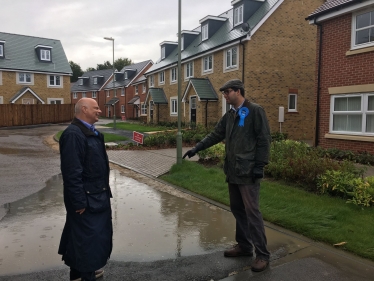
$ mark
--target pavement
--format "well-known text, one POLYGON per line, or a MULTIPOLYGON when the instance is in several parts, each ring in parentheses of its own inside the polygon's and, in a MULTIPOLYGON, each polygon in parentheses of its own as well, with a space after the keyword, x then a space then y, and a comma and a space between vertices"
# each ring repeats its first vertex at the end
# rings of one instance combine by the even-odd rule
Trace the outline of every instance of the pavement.
MULTIPOLYGON (((250 269, 249 264, 241 270, 230 273, 231 276, 220 280, 222 281, 267 280, 307 281, 312 280, 327 280, 331 281, 336 280, 374 280, 374 263, 368 260, 363 259, 323 243, 318 243, 307 238, 267 222, 265 222, 265 227, 268 239, 268 246, 271 253, 271 260, 269 268, 263 272, 259 273, 253 273, 250 269)), ((143 174, 153 178, 157 178, 161 175, 167 173, 176 162, 176 148, 171 149, 151 150, 140 151, 107 150, 110 162, 143 174)), ((184 191, 217 206, 229 210, 229 207, 223 205, 185 190, 184 191)), ((182 147, 182 155, 190 148, 182 147)), ((198 157, 194 157, 186 160, 197 161, 198 157)))

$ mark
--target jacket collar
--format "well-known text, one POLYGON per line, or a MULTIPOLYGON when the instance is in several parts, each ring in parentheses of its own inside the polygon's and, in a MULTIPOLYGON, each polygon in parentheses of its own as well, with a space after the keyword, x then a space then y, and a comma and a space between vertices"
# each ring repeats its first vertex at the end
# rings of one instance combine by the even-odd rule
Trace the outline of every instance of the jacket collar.
POLYGON ((74 118, 71 124, 75 125, 87 136, 96 136, 94 132, 87 128, 80 120, 75 117, 74 118))

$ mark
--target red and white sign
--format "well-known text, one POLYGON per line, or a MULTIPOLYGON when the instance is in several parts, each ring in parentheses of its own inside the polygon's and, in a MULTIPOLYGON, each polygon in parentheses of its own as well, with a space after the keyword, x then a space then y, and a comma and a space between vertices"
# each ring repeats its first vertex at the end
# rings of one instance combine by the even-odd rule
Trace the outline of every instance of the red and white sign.
POLYGON ((134 131, 133 134, 133 140, 138 143, 143 144, 144 135, 140 133, 134 131))

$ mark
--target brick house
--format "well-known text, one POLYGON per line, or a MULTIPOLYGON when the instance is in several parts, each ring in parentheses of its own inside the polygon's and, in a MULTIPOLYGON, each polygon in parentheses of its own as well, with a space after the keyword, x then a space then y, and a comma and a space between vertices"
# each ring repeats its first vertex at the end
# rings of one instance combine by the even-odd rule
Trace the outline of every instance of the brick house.
POLYGON ((321 6, 306 18, 310 23, 318 26, 318 32, 316 64, 316 82, 315 91, 317 110, 317 119, 316 144, 326 148, 337 148, 345 150, 374 152, 374 71, 373 67, 374 61, 374 13, 374 1, 338 0, 332 0, 321 6))
POLYGON ((115 115, 124 119, 142 119, 146 120, 146 108, 144 107, 144 103, 146 96, 146 87, 147 89, 146 80, 143 74, 154 64, 150 59, 145 61, 126 66, 120 71, 116 71, 114 83, 111 77, 103 89, 105 98, 105 105, 104 112, 106 117, 113 117, 113 106, 115 106, 115 115))
POLYGON ((113 69, 107 69, 103 70, 97 70, 85 72, 80 78, 79 76, 78 81, 71 84, 71 98, 73 105, 81 98, 85 97, 92 98, 96 100, 99 106, 102 111, 102 116, 105 116, 105 112, 104 108, 105 108, 106 99, 104 95, 104 87, 108 84, 111 79, 113 73, 113 69))
POLYGON ((70 76, 73 74, 61 43, 59 40, 36 37, 0 32, 0 104, 68 104, 71 102, 70 95, 70 76))
POLYGON ((285 114, 281 129, 291 138, 312 141, 314 134, 314 84, 316 27, 307 24, 305 17, 310 11, 310 7, 318 8, 324 0, 307 0, 303 1, 291 0, 233 0, 231 9, 217 16, 207 16, 200 20, 197 29, 181 31, 182 91, 182 99, 180 104, 177 99, 177 71, 178 43, 167 41, 161 43, 161 59, 145 73, 150 87, 147 97, 148 113, 148 122, 177 122, 177 106, 181 106, 182 122, 204 124, 216 123, 229 108, 218 89, 229 79, 241 79, 245 85, 245 96, 250 100, 263 106, 267 114, 272 131, 280 131, 280 125, 278 121, 280 107, 284 108, 285 114))

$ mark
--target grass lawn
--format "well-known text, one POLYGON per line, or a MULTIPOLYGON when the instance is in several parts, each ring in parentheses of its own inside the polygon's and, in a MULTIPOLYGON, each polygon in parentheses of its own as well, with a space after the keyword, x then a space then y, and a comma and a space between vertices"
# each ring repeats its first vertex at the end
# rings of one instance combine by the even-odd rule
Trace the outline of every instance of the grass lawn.
MULTIPOLYGON (((116 123, 116 128, 118 129, 130 131, 134 131, 142 133, 147 132, 164 131, 170 129, 165 127, 159 126, 158 127, 152 126, 148 126, 140 124, 133 123, 119 122, 120 123, 116 123)), ((113 123, 110 123, 103 126, 111 127, 112 128, 113 127, 113 123)))
MULTIPOLYGON (((374 208, 363 208, 350 204, 345 203, 344 199, 313 194, 292 186, 283 183, 265 180, 261 182, 260 201, 260 208, 265 220, 306 236, 315 240, 331 244, 346 242, 341 248, 368 259, 374 260, 374 241, 373 237, 374 229, 374 208)), ((169 173, 161 177, 164 180, 224 204, 229 205, 228 189, 222 169, 218 168, 206 168, 195 162, 183 161, 182 165, 174 165, 169 173)))
MULTIPOLYGON (((107 142, 111 142, 122 141, 129 140, 129 138, 115 134, 105 133, 103 133, 104 137, 104 141, 107 142)), ((59 131, 55 136, 57 140, 59 140, 63 131, 59 131)))

